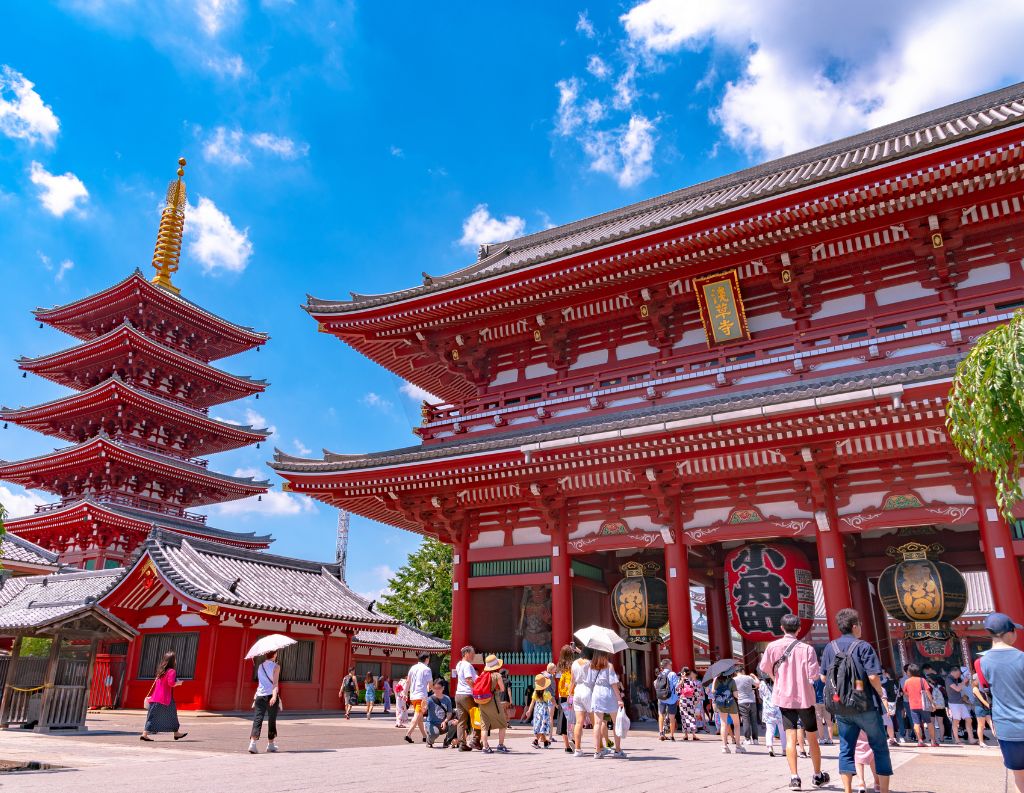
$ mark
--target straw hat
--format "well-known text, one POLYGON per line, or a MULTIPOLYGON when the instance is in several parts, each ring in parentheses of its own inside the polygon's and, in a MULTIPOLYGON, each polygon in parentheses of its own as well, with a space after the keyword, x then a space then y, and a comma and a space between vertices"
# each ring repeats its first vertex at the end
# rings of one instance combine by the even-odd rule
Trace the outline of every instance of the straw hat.
POLYGON ((535 690, 540 691, 546 690, 551 684, 551 679, 544 674, 537 674, 535 677, 534 686, 535 690))
POLYGON ((505 663, 495 655, 491 654, 486 657, 484 671, 487 672, 499 671, 505 663))

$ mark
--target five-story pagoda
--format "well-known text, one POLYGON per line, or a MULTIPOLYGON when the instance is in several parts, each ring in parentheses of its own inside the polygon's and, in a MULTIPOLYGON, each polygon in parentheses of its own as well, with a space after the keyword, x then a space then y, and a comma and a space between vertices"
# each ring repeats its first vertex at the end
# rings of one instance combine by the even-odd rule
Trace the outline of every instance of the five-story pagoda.
POLYGON ((0 479, 57 495, 59 501, 38 507, 34 515, 8 521, 7 530, 59 553, 62 561, 92 569, 121 566, 155 525, 182 534, 251 549, 266 549, 271 537, 222 531, 206 525, 206 517, 187 509, 263 494, 268 482, 211 472, 203 456, 258 443, 270 434, 264 429, 230 424, 208 416, 210 407, 263 392, 267 382, 234 375, 211 365, 212 361, 261 346, 269 336, 224 320, 181 297, 171 280, 180 260, 186 198, 182 158, 175 179, 169 186, 153 259, 157 275, 149 282, 139 270, 110 288, 65 305, 34 311, 37 319, 82 341, 56 353, 18 360, 19 368, 73 389, 74 393, 36 406, 0 410, 0 418, 70 443, 45 454, 14 462, 0 461, 0 479))

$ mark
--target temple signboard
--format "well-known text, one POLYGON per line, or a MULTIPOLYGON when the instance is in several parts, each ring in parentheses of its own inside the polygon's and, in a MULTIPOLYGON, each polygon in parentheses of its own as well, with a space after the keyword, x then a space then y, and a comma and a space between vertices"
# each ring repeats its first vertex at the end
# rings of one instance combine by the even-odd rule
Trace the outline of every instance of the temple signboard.
POLYGON ((707 338, 708 346, 744 340, 750 337, 736 269, 693 280, 693 287, 697 296, 701 319, 707 338))

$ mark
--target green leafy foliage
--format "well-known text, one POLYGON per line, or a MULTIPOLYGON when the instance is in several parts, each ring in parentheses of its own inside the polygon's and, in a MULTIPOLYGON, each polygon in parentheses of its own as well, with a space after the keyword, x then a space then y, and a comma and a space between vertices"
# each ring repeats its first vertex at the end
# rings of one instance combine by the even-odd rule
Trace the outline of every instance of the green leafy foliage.
POLYGON ((449 638, 451 629, 453 548, 432 538, 426 538, 415 552, 409 555, 407 561, 388 582, 388 590, 380 599, 379 606, 380 610, 412 626, 442 638, 449 638))
POLYGON ((961 454, 977 470, 989 471, 993 476, 1000 510, 1008 517, 1013 506, 1023 498, 1019 479, 1024 456, 1024 312, 1018 312, 1010 321, 983 334, 965 359, 958 365, 947 407, 947 426, 950 438, 961 454))

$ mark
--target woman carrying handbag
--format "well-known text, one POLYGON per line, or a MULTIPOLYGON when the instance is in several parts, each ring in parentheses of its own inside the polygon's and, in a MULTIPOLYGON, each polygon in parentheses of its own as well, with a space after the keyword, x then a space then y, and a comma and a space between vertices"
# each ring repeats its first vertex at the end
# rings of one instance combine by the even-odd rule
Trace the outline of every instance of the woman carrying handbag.
POLYGON ((267 653, 257 670, 257 688, 253 702, 255 712, 250 737, 248 752, 255 755, 258 751, 257 744, 261 734, 263 721, 267 719, 268 733, 267 753, 278 752, 276 741, 277 734, 276 719, 281 705, 279 691, 280 665, 276 662, 277 650, 267 653))
POLYGON ((173 689, 182 684, 177 679, 175 670, 176 656, 173 651, 167 651, 157 668, 155 677, 149 693, 143 702, 148 714, 140 740, 152 741, 151 734, 172 731, 175 741, 183 738, 188 734, 180 732, 180 726, 173 697, 173 689))

